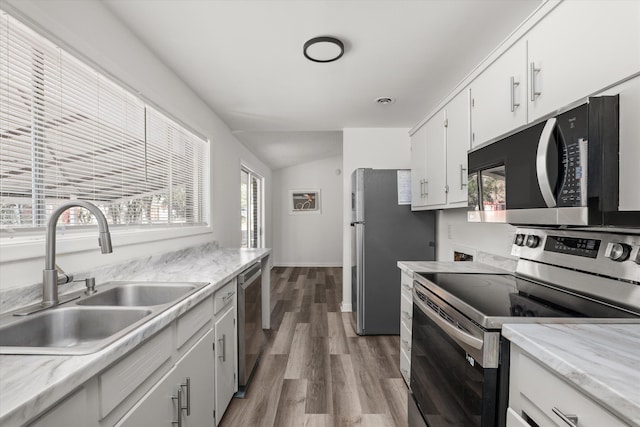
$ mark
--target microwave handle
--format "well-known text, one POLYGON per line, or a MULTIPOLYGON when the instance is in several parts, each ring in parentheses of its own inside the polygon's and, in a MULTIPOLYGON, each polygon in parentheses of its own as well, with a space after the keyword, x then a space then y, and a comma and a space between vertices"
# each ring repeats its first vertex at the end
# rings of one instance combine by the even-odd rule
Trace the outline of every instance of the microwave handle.
POLYGON ((557 122, 557 118, 552 118, 547 120, 540 137, 537 150, 536 163, 536 170, 539 187, 544 200, 548 208, 556 207, 556 199, 550 181, 548 174, 547 155, 551 143, 551 139, 557 122))

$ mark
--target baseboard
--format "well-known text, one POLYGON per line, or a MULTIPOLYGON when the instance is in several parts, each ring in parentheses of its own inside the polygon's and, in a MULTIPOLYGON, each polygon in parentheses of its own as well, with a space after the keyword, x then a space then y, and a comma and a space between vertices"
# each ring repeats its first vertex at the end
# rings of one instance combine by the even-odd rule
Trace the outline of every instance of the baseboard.
POLYGON ((332 262, 280 262, 274 261, 273 265, 276 267, 342 267, 342 263, 332 262))
POLYGON ((352 303, 346 304, 343 302, 341 302, 340 306, 341 312, 352 312, 352 303))

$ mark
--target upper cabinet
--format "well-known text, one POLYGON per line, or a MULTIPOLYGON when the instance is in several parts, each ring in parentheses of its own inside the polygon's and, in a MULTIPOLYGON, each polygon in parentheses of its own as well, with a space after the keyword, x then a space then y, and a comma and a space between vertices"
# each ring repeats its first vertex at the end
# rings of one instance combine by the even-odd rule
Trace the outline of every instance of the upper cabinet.
POLYGON ((476 146, 527 123, 527 57, 526 42, 521 40, 504 53, 471 83, 471 106, 472 146, 476 146))
POLYGON ((532 122, 556 110, 602 90, 640 71, 640 2, 636 1, 565 1, 561 3, 532 28, 526 36, 528 47, 528 120, 532 122))
POLYGON ((548 0, 473 72, 458 86, 467 88, 445 99, 412 135, 412 210, 436 209, 466 206, 467 151, 513 132, 586 98, 640 74, 640 1, 616 0, 566 1, 548 0))
POLYGON ((442 109, 435 114, 419 129, 412 136, 412 210, 436 209, 461 206, 466 206, 467 196, 466 184, 467 178, 467 152, 470 148, 469 115, 469 96, 467 90, 463 90, 442 109))

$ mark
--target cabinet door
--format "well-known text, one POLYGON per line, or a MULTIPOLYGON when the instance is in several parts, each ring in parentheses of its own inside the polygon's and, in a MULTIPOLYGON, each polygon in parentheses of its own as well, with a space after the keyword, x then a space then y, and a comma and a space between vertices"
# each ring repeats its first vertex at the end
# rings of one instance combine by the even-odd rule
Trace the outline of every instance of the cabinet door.
MULTIPOLYGON (((214 425, 213 411, 214 399, 214 351, 213 347, 214 331, 210 330, 176 365, 176 369, 179 376, 180 384, 186 384, 188 378, 190 397, 189 395, 190 414, 185 410, 182 415, 184 427, 202 427, 214 425)), ((187 405, 186 394, 183 401, 183 406, 187 405)))
POLYGON ((444 111, 440 111, 424 125, 426 141, 426 180, 424 184, 424 190, 426 194, 426 206, 443 205, 446 203, 446 161, 444 121, 445 119, 444 111))
POLYGON ((219 423, 232 397, 236 390, 236 367, 237 355, 236 346, 237 336, 235 332, 235 309, 231 307, 215 320, 215 403, 216 425, 219 423))
POLYGON ((178 421, 179 411, 183 427, 190 426, 213 426, 214 421, 212 408, 214 400, 213 395, 213 331, 211 330, 200 339, 183 357, 131 410, 116 426, 121 427, 162 426, 171 426, 173 421, 178 421), (178 402, 177 398, 179 389, 181 389, 181 409, 178 408, 178 402), (189 387, 187 387, 186 378, 190 378, 189 387), (187 405, 191 406, 188 414, 186 409, 187 405))
POLYGON ((527 119, 526 77, 527 77, 526 67, 527 61, 525 41, 520 41, 515 44, 504 53, 472 82, 471 87, 472 107, 471 111, 472 133, 472 143, 474 147, 525 124, 527 119))
POLYGON ((446 107, 446 147, 447 169, 447 184, 448 188, 447 199, 447 204, 457 204, 460 206, 466 206, 467 198, 467 153, 470 147, 469 118, 469 93, 465 89, 449 102, 446 107))
POLYGON ((424 126, 411 136, 411 169, 412 197, 412 208, 424 207, 426 203, 426 197, 424 189, 426 177, 426 148, 426 132, 424 126))
POLYGON ((565 1, 561 3, 529 32, 528 38, 529 106, 529 122, 534 120, 557 109, 579 100, 640 71, 640 1, 601 0, 591 1, 565 1), (531 101, 532 92, 539 92, 535 95, 531 101), (530 72, 532 67, 539 71, 530 72))
POLYGON ((178 411, 177 399, 171 397, 177 397, 177 391, 179 380, 174 367, 127 413, 123 419, 116 424, 116 427, 164 426, 171 426, 173 421, 177 421, 178 411))

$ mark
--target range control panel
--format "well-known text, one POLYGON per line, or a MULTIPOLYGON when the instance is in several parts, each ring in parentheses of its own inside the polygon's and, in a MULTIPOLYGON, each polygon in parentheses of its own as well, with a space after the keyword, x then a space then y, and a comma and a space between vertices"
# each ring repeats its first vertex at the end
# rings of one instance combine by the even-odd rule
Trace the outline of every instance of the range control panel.
POLYGON ((640 230, 635 234, 622 234, 594 231, 549 229, 537 228, 518 228, 514 237, 511 254, 521 259, 544 263, 549 265, 572 269, 640 283, 640 230))

